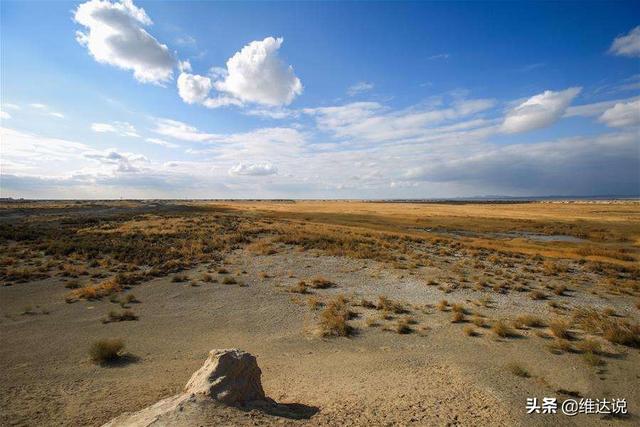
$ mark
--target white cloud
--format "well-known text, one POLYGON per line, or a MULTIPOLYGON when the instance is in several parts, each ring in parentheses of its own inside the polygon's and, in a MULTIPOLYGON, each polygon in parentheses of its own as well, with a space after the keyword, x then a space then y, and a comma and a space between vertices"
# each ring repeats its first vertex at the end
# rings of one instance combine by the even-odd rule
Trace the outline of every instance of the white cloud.
POLYGON ((136 130, 134 126, 127 122, 114 121, 111 124, 107 123, 92 123, 91 128, 94 132, 101 133, 113 133, 117 134, 121 136, 134 137, 140 137, 136 130))
POLYGON ((10 103, 2 103, 2 109, 20 110, 21 110, 21 107, 18 105, 10 103))
POLYGON ((12 117, 9 113, 0 110, 0 118, 3 119, 10 119, 12 117))
POLYGON ((156 145, 163 146, 167 148, 178 148, 179 146, 178 144, 170 143, 161 139, 157 138, 146 138, 145 141, 156 145))
POLYGON ((52 111, 48 105, 41 103, 33 103, 29 104, 29 106, 34 109, 42 113, 40 114, 44 114, 61 119, 65 118, 64 114, 54 111, 52 111))
POLYGON ((177 84, 179 95, 183 101, 189 104, 200 103, 204 102, 207 98, 212 87, 212 83, 210 78, 198 75, 190 74, 186 72, 182 72, 177 79, 177 84))
POLYGON ((346 93, 350 96, 355 96, 362 93, 367 92, 373 89, 374 88, 374 84, 368 82, 363 81, 356 83, 348 88, 346 93))
POLYGON ((261 163, 254 163, 250 164, 244 163, 240 163, 236 165, 229 169, 229 174, 233 176, 235 175, 252 176, 262 176, 273 175, 277 173, 277 168, 270 163, 266 162, 261 163))
POLYGON ((144 162, 148 162, 148 160, 145 156, 131 153, 119 153, 114 149, 110 149, 102 152, 96 151, 92 151, 84 154, 84 157, 97 161, 102 164, 115 166, 115 171, 128 173, 131 172, 137 172, 140 170, 137 165, 144 162))
POLYGON ((617 103, 612 107, 608 109, 599 117, 599 121, 610 127, 623 127, 640 125, 640 99, 626 103, 617 103))
POLYGON ((469 100, 459 99, 451 103, 448 107, 440 108, 417 106, 402 110, 392 111, 377 102, 356 102, 338 106, 303 109, 303 112, 315 117, 317 126, 321 130, 329 132, 340 138, 351 138, 376 142, 389 141, 400 141, 418 138, 424 138, 434 134, 433 126, 479 113, 495 106, 495 101, 488 99, 473 99, 469 100))
POLYGON ((106 0, 91 0, 78 6, 74 15, 75 21, 86 28, 88 32, 76 31, 76 39, 81 45, 86 46, 89 52, 98 62, 108 64, 126 70, 132 70, 136 79, 141 82, 148 83, 161 84, 171 79, 176 61, 166 45, 160 43, 142 27, 153 24, 143 9, 134 5, 132 0, 122 0, 118 2, 113 2, 106 0))
POLYGON ((577 87, 573 87, 565 90, 556 92, 548 90, 540 94, 534 96, 525 101, 508 112, 502 125, 501 130, 506 133, 516 133, 525 132, 549 126, 559 120, 563 115, 569 106, 571 102, 580 92, 581 88, 577 87))
POLYGON ((443 54, 438 54, 430 56, 428 59, 431 60, 445 59, 445 60, 450 58, 451 55, 447 53, 441 53, 443 54))
POLYGON ((615 55, 633 57, 640 57, 640 26, 637 26, 628 33, 629 34, 619 36, 615 38, 609 50, 609 52, 615 55))
POLYGON ((278 52, 283 42, 283 38, 268 37, 261 41, 254 41, 248 44, 228 60, 225 78, 215 82, 214 87, 219 91, 224 92, 242 101, 273 106, 289 105, 296 96, 301 94, 303 89, 300 79, 295 75, 292 67, 285 64, 278 56, 278 52))

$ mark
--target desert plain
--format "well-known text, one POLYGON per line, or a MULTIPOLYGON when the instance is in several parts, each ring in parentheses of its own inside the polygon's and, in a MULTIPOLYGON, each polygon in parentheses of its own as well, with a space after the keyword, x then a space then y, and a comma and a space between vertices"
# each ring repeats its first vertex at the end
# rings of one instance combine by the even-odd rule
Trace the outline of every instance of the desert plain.
POLYGON ((395 203, 352 201, 13 201, 0 204, 0 425, 101 425, 125 412, 137 411, 179 391, 212 349, 239 348, 257 356, 266 395, 292 409, 286 414, 220 405, 175 422, 187 425, 636 425, 640 422, 640 204, 636 201, 571 201, 500 203, 395 203), (626 399, 628 414, 527 414, 526 399, 626 399), (103 340, 119 340, 124 346, 113 360, 97 360, 89 349, 103 340))

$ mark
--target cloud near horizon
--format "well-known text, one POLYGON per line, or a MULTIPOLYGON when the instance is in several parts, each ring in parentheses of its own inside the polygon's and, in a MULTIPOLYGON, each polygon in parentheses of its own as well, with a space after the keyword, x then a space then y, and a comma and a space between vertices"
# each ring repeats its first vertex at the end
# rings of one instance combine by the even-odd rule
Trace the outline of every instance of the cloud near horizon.
POLYGON ((527 132, 549 126, 559 120, 565 113, 574 98, 581 92, 582 88, 578 87, 573 87, 565 90, 556 92, 549 90, 531 97, 514 108, 509 111, 506 116, 501 128, 502 132, 510 134, 516 133, 527 132))

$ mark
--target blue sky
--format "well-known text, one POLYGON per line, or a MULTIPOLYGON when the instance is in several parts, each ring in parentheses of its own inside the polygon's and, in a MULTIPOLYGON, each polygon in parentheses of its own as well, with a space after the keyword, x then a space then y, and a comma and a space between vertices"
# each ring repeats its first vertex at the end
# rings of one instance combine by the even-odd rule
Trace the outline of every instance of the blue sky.
POLYGON ((487 195, 591 195, 640 193, 640 8, 639 2, 464 2, 347 2, 115 2, 94 0, 87 2, 1 2, 2 100, 1 192, 3 197, 63 198, 173 197, 213 198, 222 197, 357 198, 450 197, 487 195))

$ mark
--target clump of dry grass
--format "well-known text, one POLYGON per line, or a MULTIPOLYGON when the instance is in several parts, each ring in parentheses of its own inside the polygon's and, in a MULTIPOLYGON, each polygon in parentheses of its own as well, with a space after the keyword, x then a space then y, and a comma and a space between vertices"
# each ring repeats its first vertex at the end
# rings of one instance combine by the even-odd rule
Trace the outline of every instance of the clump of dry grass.
POLYGON ((377 308, 376 304, 371 301, 368 300, 363 298, 360 302, 359 305, 364 308, 373 309, 377 309, 377 308))
POLYGON ((320 313, 320 330, 323 336, 348 336, 353 333, 353 329, 347 322, 351 316, 345 298, 341 296, 338 296, 327 303, 326 308, 320 313))
POLYGON ((568 340, 564 339, 557 338, 547 344, 547 348, 553 353, 556 354, 560 354, 564 352, 573 352, 575 351, 572 345, 568 340))
POLYGON ((320 308, 324 305, 323 303, 318 297, 314 296, 310 296, 307 300, 307 304, 311 310, 317 310, 320 308))
POLYGON ((138 320, 138 316, 134 312, 130 310, 125 310, 120 312, 113 310, 109 312, 107 319, 103 319, 103 323, 119 322, 124 321, 133 321, 138 320))
POLYGON ((300 281, 296 284, 289 288, 289 292, 301 294, 305 294, 309 293, 307 285, 304 281, 300 281))
POLYGON ((573 311, 573 320, 585 330, 592 333, 602 335, 603 338, 612 343, 633 347, 640 347, 640 324, 636 323, 632 323, 621 319, 611 317, 602 312, 592 308, 579 308, 573 311))
POLYGON ((478 333, 473 326, 469 325, 468 325, 463 328, 463 333, 468 336, 473 337, 475 337, 479 335, 478 333))
POLYGON ((552 320, 549 324, 549 328, 554 336, 560 339, 568 340, 572 338, 572 335, 569 330, 570 326, 569 322, 565 320, 557 318, 552 320))
POLYGON ((558 285, 553 288, 553 290, 554 294, 560 296, 564 296, 566 291, 567 291, 567 286, 565 285, 558 285))
POLYGON ((493 324, 491 329, 495 335, 504 338, 514 337, 517 336, 516 332, 503 320, 498 320, 493 324))
POLYGON ((568 271, 568 267, 555 261, 548 260, 543 262, 543 269, 546 274, 551 275, 557 275, 561 273, 565 273, 568 271))
POLYGON ((439 301, 436 307, 439 311, 445 311, 448 309, 449 305, 448 301, 444 299, 440 301, 439 301))
POLYGON ((313 288, 318 289, 325 289, 334 287, 338 286, 335 283, 329 280, 322 276, 317 276, 312 279, 311 282, 310 286, 313 288))
POLYGON ((534 328, 544 327, 545 325, 541 318, 533 315, 519 315, 513 322, 514 327, 518 329, 523 329, 526 327, 536 327, 534 328))
POLYGON ((236 284, 238 283, 236 279, 235 278, 230 276, 226 276, 222 281, 222 284, 227 285, 231 285, 236 284))
POLYGON ((222 267, 217 270, 218 275, 219 274, 229 274, 229 272, 226 268, 222 267))
POLYGON ((588 364, 592 366, 600 366, 604 365, 604 360, 598 356, 599 355, 589 351, 582 353, 582 359, 588 364))
POLYGON ((259 240, 248 245, 247 250, 255 254, 263 255, 267 256, 268 255, 272 255, 277 253, 277 251, 274 247, 272 242, 265 240, 259 240))
POLYGON ((506 366, 506 367, 511 373, 519 377, 525 378, 529 378, 530 376, 529 372, 523 367, 520 365, 516 363, 511 363, 506 366))
POLYGON ((122 285, 113 277, 94 285, 88 285, 73 290, 67 297, 68 302, 80 299, 93 300, 112 295, 112 294, 121 292, 123 289, 122 285))
POLYGON ((602 351, 602 347, 600 342, 594 339, 587 338, 576 343, 576 349, 583 353, 587 353, 600 354, 602 351))
POLYGON ((124 348, 124 342, 120 339, 104 339, 93 342, 89 350, 89 354, 92 361, 99 364, 108 364, 116 361, 122 356, 122 352, 124 348))
POLYGON ((478 327, 483 328, 487 327, 488 325, 486 321, 483 317, 476 315, 471 319, 472 323, 478 327))
POLYGON ((214 278, 211 274, 207 273, 203 273, 201 277, 201 280, 206 283, 212 283, 214 279, 214 278))
POLYGON ((189 280, 189 276, 187 274, 183 274, 179 273, 181 274, 176 274, 172 277, 171 281, 175 283, 179 283, 186 282, 189 280))
POLYGON ((402 303, 393 300, 381 294, 378 299, 377 309, 389 312, 396 314, 403 314, 409 312, 402 303))
POLYGON ((403 317, 398 319, 395 326, 395 331, 400 334, 408 334, 412 332, 413 332, 413 330, 411 326, 411 320, 407 318, 403 317))
POLYGON ((463 312, 461 311, 453 311, 451 323, 460 323, 465 322, 465 316, 463 312))
POLYGON ((529 295, 532 300, 543 300, 547 298, 547 295, 543 292, 539 290, 532 290, 529 295))

